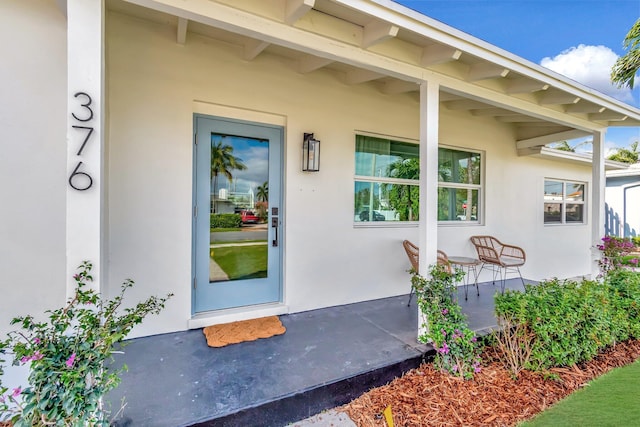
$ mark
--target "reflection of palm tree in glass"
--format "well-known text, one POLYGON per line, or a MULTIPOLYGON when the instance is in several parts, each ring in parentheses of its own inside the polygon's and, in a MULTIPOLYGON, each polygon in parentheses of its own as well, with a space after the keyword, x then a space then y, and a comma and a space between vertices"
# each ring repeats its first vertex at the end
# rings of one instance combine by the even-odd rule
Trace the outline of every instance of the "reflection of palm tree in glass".
POLYGON ((218 175, 221 174, 225 176, 228 180, 232 180, 233 177, 232 170, 246 170, 247 166, 242 161, 242 159, 233 155, 233 146, 225 144, 221 141, 217 142, 212 142, 211 155, 211 174, 214 179, 214 214, 217 210, 218 175))
POLYGON ((266 180, 262 185, 257 187, 257 192, 256 196, 259 202, 260 201, 267 202, 268 200, 268 183, 266 180))
MULTIPOLYGON (((419 188, 417 185, 393 184, 383 184, 383 187, 388 194, 389 204, 399 215, 400 221, 412 221, 417 219, 417 212, 414 212, 413 201, 418 199, 419 188)), ((407 159, 401 159, 389 165, 389 176, 395 178, 417 180, 419 179, 419 159, 415 158, 409 158, 407 159)))

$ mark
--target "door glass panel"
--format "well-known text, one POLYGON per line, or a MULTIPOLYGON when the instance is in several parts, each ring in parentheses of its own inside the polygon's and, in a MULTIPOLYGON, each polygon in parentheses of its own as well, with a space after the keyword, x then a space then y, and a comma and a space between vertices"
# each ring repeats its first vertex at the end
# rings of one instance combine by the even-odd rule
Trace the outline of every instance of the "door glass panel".
POLYGON ((269 141, 245 137, 212 133, 211 140, 210 235, 209 283, 262 278, 267 278, 268 254, 267 241, 268 237, 267 218, 268 220, 269 141))

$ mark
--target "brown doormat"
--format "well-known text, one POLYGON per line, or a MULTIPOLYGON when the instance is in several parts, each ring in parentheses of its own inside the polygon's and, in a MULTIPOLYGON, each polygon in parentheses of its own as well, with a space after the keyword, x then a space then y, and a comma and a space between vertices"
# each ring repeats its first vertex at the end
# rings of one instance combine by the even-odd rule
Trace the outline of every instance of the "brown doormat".
POLYGON ((253 341, 262 338, 268 338, 272 336, 284 334, 286 330, 277 316, 261 318, 209 326, 204 328, 203 331, 207 340, 207 344, 211 347, 221 347, 232 344, 248 341, 253 341))

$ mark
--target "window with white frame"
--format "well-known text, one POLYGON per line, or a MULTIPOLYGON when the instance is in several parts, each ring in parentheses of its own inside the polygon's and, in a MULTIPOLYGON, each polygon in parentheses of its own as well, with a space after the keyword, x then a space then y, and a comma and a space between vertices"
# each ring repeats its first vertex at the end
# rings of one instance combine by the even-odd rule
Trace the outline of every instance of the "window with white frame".
POLYGON ((577 224, 585 223, 585 183, 551 179, 545 179, 544 186, 544 224, 577 224))
POLYGON ((480 152, 461 150, 443 147, 438 149, 438 221, 456 221, 479 222, 481 212, 480 205, 482 198, 482 156, 480 152))
POLYGON ((356 135, 355 164, 355 175, 354 222, 376 222, 380 223, 384 221, 405 222, 418 221, 419 205, 419 148, 418 144, 377 137, 362 135, 356 135))

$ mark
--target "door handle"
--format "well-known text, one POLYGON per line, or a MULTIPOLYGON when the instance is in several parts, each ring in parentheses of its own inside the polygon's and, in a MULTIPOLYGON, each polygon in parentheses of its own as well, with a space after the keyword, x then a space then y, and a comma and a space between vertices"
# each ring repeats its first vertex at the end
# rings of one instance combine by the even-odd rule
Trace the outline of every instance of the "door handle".
POLYGON ((272 217, 272 220, 271 225, 274 230, 274 238, 272 241, 272 246, 274 247, 278 247, 278 217, 272 217))

